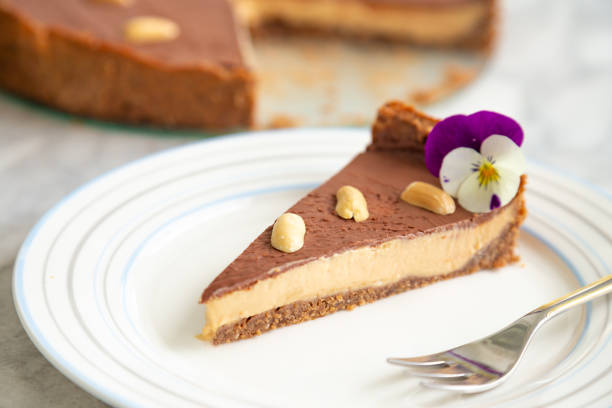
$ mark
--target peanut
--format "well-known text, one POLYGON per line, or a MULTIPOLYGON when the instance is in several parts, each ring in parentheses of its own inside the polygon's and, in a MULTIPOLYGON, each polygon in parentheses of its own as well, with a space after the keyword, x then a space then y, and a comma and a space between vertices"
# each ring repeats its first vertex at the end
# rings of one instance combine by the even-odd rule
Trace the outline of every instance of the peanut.
POLYGON ((456 207, 454 199, 447 193, 441 189, 431 184, 417 181, 409 184, 401 194, 401 199, 406 202, 412 205, 417 206, 438 214, 445 215, 451 214, 455 212, 456 207))
POLYGON ((362 193, 356 188, 348 185, 342 187, 337 191, 336 196, 337 197, 336 212, 341 218, 348 219, 353 218, 357 223, 366 220, 369 216, 366 199, 362 193))
POLYGON ((271 242, 272 247, 280 251, 287 253, 291 253, 297 251, 303 247, 306 228, 304 221, 301 216, 291 213, 285 213, 277 219, 272 229, 271 242))
POLYGON ((130 41, 136 43, 148 43, 169 41, 177 38, 180 32, 179 26, 171 20, 162 17, 144 16, 131 18, 125 25, 125 37, 130 41))

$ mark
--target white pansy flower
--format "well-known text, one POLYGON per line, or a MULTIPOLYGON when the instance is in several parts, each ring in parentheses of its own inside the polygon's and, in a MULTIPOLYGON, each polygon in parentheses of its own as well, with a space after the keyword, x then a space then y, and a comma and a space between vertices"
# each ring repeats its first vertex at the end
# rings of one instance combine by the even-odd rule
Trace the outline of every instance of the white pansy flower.
POLYGON ((488 212, 509 203, 517 193, 521 182, 521 175, 525 173, 526 165, 525 159, 519 146, 511 138, 500 135, 491 135, 484 140, 480 147, 480 151, 467 147, 457 147, 444 156, 440 169, 440 178, 443 189, 452 196, 457 198, 460 205, 467 210, 476 213, 488 212))

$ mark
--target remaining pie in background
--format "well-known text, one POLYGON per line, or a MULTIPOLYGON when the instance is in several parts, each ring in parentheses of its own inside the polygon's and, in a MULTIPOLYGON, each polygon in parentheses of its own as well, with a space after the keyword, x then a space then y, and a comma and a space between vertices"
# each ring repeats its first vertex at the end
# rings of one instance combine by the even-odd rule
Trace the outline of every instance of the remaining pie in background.
POLYGON ((152 124, 169 127, 222 129, 253 126, 256 81, 248 28, 261 34, 275 31, 325 34, 403 42, 427 46, 487 49, 491 41, 494 24, 495 0, 235 0, 231 2, 223 0, 0 0, 0 87, 33 100, 76 114, 112 121, 152 124))

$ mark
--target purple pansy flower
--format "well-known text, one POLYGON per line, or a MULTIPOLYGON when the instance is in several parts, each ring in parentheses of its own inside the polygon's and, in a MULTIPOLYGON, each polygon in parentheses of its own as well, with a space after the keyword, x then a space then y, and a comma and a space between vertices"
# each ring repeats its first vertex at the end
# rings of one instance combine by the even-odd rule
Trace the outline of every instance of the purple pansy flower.
POLYGON ((511 139, 519 148, 523 141, 523 132, 519 124, 511 118, 491 111, 480 111, 469 115, 454 115, 443 120, 434 126, 425 143, 425 161, 428 169, 434 176, 439 177, 439 171, 445 156, 452 150, 458 147, 469 147, 479 152, 483 140, 492 135, 502 135, 511 139))
POLYGON ((482 111, 468 116, 462 115, 452 116, 438 123, 431 131, 425 145, 425 159, 427 167, 431 173, 440 178, 443 189, 451 195, 457 198, 460 205, 472 212, 487 212, 505 205, 516 195, 520 185, 520 177, 525 171, 525 160, 520 149, 523 139, 522 129, 512 118, 492 112, 482 111))

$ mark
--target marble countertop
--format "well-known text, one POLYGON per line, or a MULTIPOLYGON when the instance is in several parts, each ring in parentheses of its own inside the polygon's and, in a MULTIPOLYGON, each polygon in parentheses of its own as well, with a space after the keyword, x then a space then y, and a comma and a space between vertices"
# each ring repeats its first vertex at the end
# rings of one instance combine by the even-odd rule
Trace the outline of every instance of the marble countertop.
MULTIPOLYGON (((523 125, 526 135, 525 151, 529 158, 580 178, 607 192, 612 192, 612 48, 612 2, 605 0, 508 0, 504 5, 504 17, 498 49, 485 70, 472 85, 452 97, 428 109, 431 113, 439 116, 482 109, 498 110, 514 117, 523 125)), ((78 122, 63 115, 40 109, 0 93, 0 233, 0 313, 3 318, 0 327, 0 407, 51 407, 80 406, 95 407, 104 405, 69 381, 41 356, 21 327, 14 308, 11 292, 12 269, 18 249, 30 229, 42 214, 65 195, 88 180, 119 165, 162 149, 196 140, 198 135, 184 133, 166 134, 78 122)))

